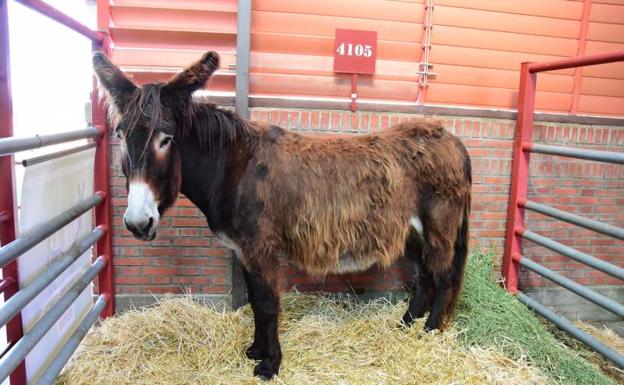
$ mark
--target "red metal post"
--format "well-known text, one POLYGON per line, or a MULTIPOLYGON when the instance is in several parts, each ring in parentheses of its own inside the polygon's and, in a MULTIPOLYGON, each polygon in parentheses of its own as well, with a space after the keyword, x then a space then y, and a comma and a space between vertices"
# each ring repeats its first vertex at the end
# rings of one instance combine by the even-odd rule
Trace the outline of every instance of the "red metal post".
MULTIPOLYGON (((13 136, 11 87, 10 82, 10 57, 7 1, 0 0, 0 138, 13 136)), ((4 245, 14 240, 16 235, 16 211, 14 172, 14 157, 10 155, 0 157, 0 185, 2 189, 0 193, 0 212, 5 213, 5 220, 0 223, 0 245, 4 245)), ((4 290, 4 297, 5 301, 18 291, 18 270, 17 261, 13 261, 2 268, 3 280, 8 283, 4 290)), ((6 326, 8 344, 15 344, 23 335, 21 313, 18 313, 6 326)), ((26 385, 26 369, 23 361, 10 376, 10 385, 26 385)))
MULTIPOLYGON (((101 134, 97 141, 94 172, 94 191, 104 192, 104 200, 95 209, 95 215, 96 225, 105 227, 106 231, 104 235, 96 244, 96 255, 103 255, 109 261, 98 275, 98 290, 100 294, 110 294, 110 300, 101 314, 101 318, 106 318, 115 314, 115 302, 114 271, 112 241, 111 199, 109 174, 110 166, 110 151, 109 132, 107 124, 107 117, 105 105, 99 99, 97 89, 97 82, 94 76, 91 99, 92 105, 92 124, 100 130, 101 134)), ((105 39, 103 44, 93 44, 93 50, 102 51, 109 55, 109 39, 105 39)))
POLYGON ((13 286, 15 286, 15 280, 11 277, 7 277, 0 282, 0 293, 2 293, 6 291, 8 289, 13 286))
POLYGON ((503 258, 503 269, 502 274, 505 280, 505 285, 508 291, 515 293, 518 289, 518 280, 519 264, 512 258, 515 254, 522 255, 521 246, 521 237, 514 232, 516 227, 524 227, 524 208, 519 205, 520 201, 525 199, 527 195, 529 171, 529 162, 530 152, 522 150, 523 143, 530 143, 532 139, 536 84, 536 74, 528 71, 532 63, 522 63, 519 92, 517 121, 514 141, 510 196, 508 211, 508 220, 506 230, 505 252, 503 258))
POLYGON ((354 112, 357 110, 357 92, 358 74, 356 73, 352 73, 351 80, 351 111, 354 112))

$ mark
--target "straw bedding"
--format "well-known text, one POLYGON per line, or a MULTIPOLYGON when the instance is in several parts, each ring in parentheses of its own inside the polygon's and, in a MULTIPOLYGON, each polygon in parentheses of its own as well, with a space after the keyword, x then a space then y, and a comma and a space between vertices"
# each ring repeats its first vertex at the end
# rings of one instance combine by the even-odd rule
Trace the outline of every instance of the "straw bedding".
MULTIPOLYGON (((599 367, 605 373, 620 383, 624 384, 624 371, 611 362, 570 336, 557 330, 558 337, 562 340, 569 346, 579 353, 583 358, 599 367)), ((612 349, 624 355, 624 339, 612 330, 604 326, 599 328, 588 323, 576 320, 575 325, 581 329, 612 349)))
MULTIPOLYGON (((284 357, 280 373, 270 384, 347 384, 360 385, 385 384, 545 384, 549 382, 538 369, 527 364, 526 360, 511 359, 493 348, 463 347, 457 339, 459 330, 451 329, 444 333, 422 333, 422 319, 407 331, 397 324, 406 308, 405 301, 394 304, 382 299, 365 303, 350 299, 333 299, 318 295, 288 294, 282 298, 283 311, 280 321, 280 335, 284 357)), ((249 306, 234 312, 219 312, 197 303, 190 298, 167 298, 153 308, 132 312, 106 320, 102 325, 92 330, 57 382, 58 385, 133 385, 260 384, 264 382, 251 376, 254 363, 245 357, 244 350, 251 341, 253 325, 249 306)))

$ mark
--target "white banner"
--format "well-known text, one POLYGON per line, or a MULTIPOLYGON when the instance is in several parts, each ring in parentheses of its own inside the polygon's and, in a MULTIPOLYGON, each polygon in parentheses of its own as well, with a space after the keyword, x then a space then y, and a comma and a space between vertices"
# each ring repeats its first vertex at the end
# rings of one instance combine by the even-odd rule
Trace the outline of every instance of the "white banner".
MULTIPOLYGON (((23 183, 19 222, 19 233, 23 234, 35 225, 45 222, 93 194, 94 148, 81 152, 26 167, 23 183)), ((91 232, 93 214, 90 210, 21 256, 18 263, 19 268, 20 288, 25 287, 50 266, 58 255, 68 250, 76 239, 91 232)), ((92 306, 92 288, 90 284, 29 354, 26 359, 27 381, 32 384, 48 363, 49 357, 61 347, 75 327, 92 306)), ((74 282, 91 265, 91 250, 88 250, 27 306, 21 311, 25 334, 29 331, 74 282)))

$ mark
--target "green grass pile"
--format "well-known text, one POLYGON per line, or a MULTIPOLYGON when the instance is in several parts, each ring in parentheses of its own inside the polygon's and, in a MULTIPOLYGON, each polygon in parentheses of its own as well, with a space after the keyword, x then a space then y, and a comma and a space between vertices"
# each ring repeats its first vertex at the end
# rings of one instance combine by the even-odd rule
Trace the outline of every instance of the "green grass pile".
POLYGON ((455 328, 461 330, 459 337, 464 344, 471 346, 494 347, 502 351, 512 358, 526 359, 541 369, 547 376, 562 384, 615 384, 612 380, 604 374, 595 366, 585 360, 575 351, 566 347, 549 332, 548 328, 537 316, 504 290, 493 279, 493 254, 478 251, 473 253, 469 259, 464 284, 464 288, 456 318, 455 328))

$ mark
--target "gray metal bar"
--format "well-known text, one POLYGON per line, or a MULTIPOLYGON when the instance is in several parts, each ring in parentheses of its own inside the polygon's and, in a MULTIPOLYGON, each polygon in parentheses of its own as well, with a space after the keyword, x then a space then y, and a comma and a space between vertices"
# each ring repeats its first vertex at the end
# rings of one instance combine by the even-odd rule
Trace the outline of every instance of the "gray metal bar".
POLYGON ((4 326, 34 298, 53 281, 68 267, 103 236, 105 232, 100 226, 88 234, 79 239, 65 252, 55 259, 53 263, 27 286, 22 288, 5 302, 0 309, 0 327, 4 326))
POLYGON ((600 233, 622 240, 624 240, 624 229, 611 225, 570 213, 539 203, 527 200, 522 206, 530 210, 582 227, 600 233))
POLYGON ((90 143, 85 145, 79 146, 65 150, 52 153, 37 157, 22 160, 22 166, 26 167, 41 163, 76 153, 92 148, 97 147, 96 143, 90 143))
POLYGON ((566 319, 558 315, 546 307, 519 291, 517 295, 518 300, 539 314, 553 323, 561 329, 580 341, 587 345, 606 358, 617 365, 620 369, 624 369, 624 355, 620 354, 588 334, 584 332, 566 319))
POLYGON ((95 194, 75 205, 48 221, 35 226, 19 238, 0 248, 0 267, 4 266, 48 237, 66 225, 103 201, 103 197, 102 193, 96 192, 95 194))
POLYGON ((582 159, 619 164, 624 164, 624 153, 606 151, 592 150, 588 149, 559 146, 540 144, 531 144, 526 146, 522 145, 524 150, 534 153, 539 153, 551 155, 582 159))
POLYGON ((237 21, 237 42, 236 65, 235 94, 235 110, 241 117, 249 118, 249 67, 250 45, 251 11, 251 0, 238 0, 237 21))
POLYGON ((523 266, 560 285, 566 288, 574 293, 607 310, 621 317, 624 317, 624 306, 580 284, 561 275, 523 256, 518 263, 523 266))
POLYGON ((94 138, 98 137, 100 135, 100 131, 95 127, 87 127, 89 128, 47 135, 37 135, 33 137, 23 138, 12 137, 0 139, 0 156, 11 154, 18 152, 42 147, 57 144, 68 142, 81 139, 94 138))
MULTIPOLYGON (((251 0, 238 0, 237 19, 237 47, 236 60, 235 99, 234 101, 236 113, 245 118, 250 118, 249 105, 249 69, 251 25, 251 0)), ((238 258, 231 258, 232 301, 232 305, 234 309, 241 307, 246 303, 247 296, 241 264, 238 258)))
POLYGON ((104 267, 106 263, 106 259, 100 255, 86 272, 70 288, 33 327, 33 328, 19 340, 15 344, 2 359, 0 363, 0 381, 4 381, 23 360, 26 356, 64 313, 80 294, 94 278, 104 267))
POLYGON ((610 263, 606 262, 587 254, 543 236, 529 230, 524 230, 518 234, 526 239, 578 261, 612 276, 624 280, 624 269, 610 263))
POLYGON ((36 383, 36 385, 52 385, 56 381, 57 377, 78 346, 89 330, 94 324, 105 307, 109 299, 108 295, 100 295, 96 302, 90 311, 81 322, 66 343, 57 354, 45 370, 42 375, 36 383))

